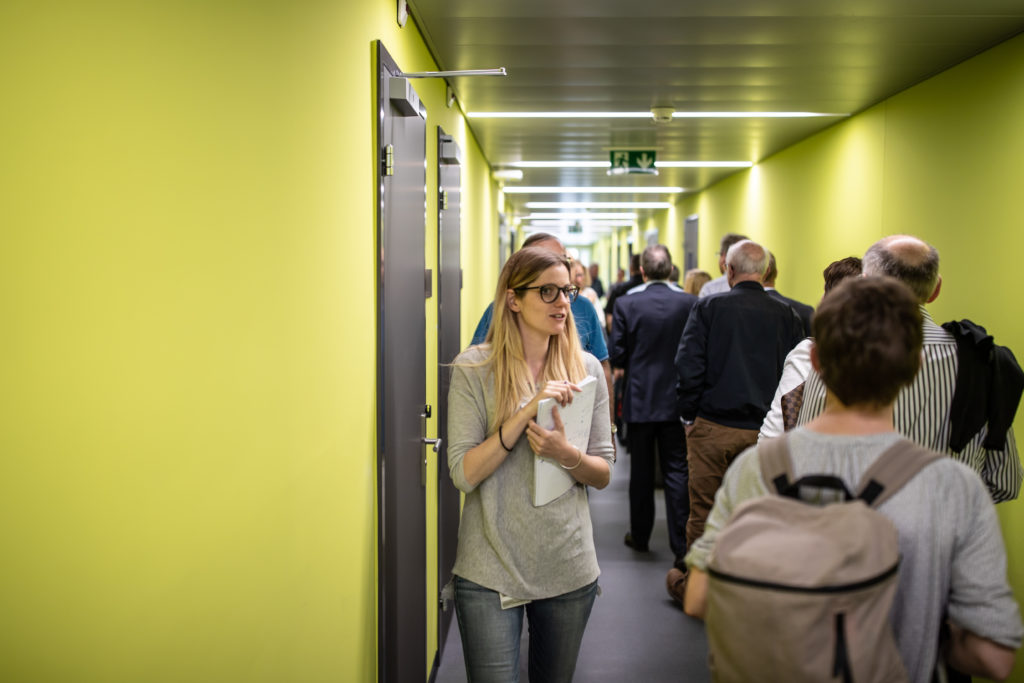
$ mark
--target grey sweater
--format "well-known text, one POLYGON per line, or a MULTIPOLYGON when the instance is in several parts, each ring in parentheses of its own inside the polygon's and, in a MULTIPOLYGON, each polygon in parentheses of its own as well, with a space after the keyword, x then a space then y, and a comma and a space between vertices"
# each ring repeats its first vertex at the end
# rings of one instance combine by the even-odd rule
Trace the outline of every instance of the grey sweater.
MULTIPOLYGON (((938 657, 938 633, 944 616, 972 632, 1014 649, 1020 646, 1023 632, 1019 611, 1007 581, 1007 559, 995 509, 981 479, 966 466, 949 458, 931 463, 878 509, 897 526, 901 562, 898 588, 890 618, 901 656, 912 682, 930 682, 938 657)), ((854 492, 862 475, 880 454, 901 437, 895 432, 857 436, 827 435, 800 428, 788 433, 795 477, 821 473, 839 476, 854 492)), ((687 564, 705 571, 718 533, 736 507, 745 500, 768 494, 754 446, 739 456, 729 468, 720 487, 703 536, 694 543, 686 557, 687 564)))
MULTIPOLYGON (((463 456, 489 436, 488 424, 495 411, 493 376, 488 366, 468 367, 459 364, 480 362, 486 355, 480 347, 471 347, 455 358, 449 392, 448 461, 452 482, 466 494, 461 520, 454 574, 513 598, 531 600, 558 596, 592 583, 599 576, 586 488, 579 483, 557 499, 539 508, 531 504, 534 456, 524 433, 499 468, 474 488, 464 479, 463 456)), ((587 455, 603 457, 611 465, 615 456, 611 438, 607 387, 601 365, 594 356, 584 352, 586 372, 598 379, 587 455)))

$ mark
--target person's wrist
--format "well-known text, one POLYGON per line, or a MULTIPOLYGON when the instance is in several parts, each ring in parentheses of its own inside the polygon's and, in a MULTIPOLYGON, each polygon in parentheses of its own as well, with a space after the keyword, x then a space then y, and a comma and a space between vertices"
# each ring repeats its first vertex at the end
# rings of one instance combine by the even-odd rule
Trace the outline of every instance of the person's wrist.
POLYGON ((566 466, 565 464, 561 464, 561 467, 566 470, 569 471, 577 469, 582 463, 583 459, 583 454, 582 450, 577 447, 573 446, 572 449, 576 452, 577 456, 575 463, 571 466, 566 466))

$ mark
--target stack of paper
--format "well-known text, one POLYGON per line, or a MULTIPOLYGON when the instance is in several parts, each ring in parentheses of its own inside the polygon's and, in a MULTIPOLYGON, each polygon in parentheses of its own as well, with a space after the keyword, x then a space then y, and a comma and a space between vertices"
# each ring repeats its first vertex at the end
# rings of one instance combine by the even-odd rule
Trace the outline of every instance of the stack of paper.
MULTIPOLYGON (((573 394, 573 402, 563 408, 553 399, 545 399, 538 404, 537 424, 547 430, 555 429, 552 409, 557 406, 567 440, 585 454, 588 447, 597 383, 597 378, 589 376, 577 384, 582 390, 573 394)), ((561 496, 577 482, 570 473, 561 467, 557 461, 547 459, 535 454, 534 463, 534 506, 542 506, 561 496)))

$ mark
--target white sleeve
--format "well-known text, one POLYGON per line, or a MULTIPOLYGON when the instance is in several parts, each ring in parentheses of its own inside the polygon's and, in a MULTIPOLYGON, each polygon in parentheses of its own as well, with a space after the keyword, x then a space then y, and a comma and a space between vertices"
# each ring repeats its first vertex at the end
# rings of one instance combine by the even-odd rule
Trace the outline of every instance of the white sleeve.
POLYGON ((770 408, 763 421, 757 440, 778 436, 784 434, 784 427, 781 404, 781 397, 794 389, 807 379, 810 369, 810 349, 813 344, 812 339, 806 338, 790 351, 785 360, 783 371, 770 408))

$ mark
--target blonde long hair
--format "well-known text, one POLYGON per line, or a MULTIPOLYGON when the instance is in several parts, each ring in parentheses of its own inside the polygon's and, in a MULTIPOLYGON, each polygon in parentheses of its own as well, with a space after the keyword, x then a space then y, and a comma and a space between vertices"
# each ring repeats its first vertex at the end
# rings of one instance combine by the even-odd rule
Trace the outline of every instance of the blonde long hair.
MULTIPOLYGON (((519 300, 527 293, 519 288, 531 285, 547 269, 556 265, 564 266, 571 276, 571 269, 567 260, 550 250, 534 247, 526 247, 517 252, 507 261, 500 274, 494 300, 492 322, 484 343, 490 350, 481 365, 489 365, 494 376, 495 411, 488 429, 489 434, 514 413, 523 399, 532 397, 538 389, 527 367, 519 325, 519 314, 509 308, 509 292, 519 300)), ((551 337, 544 365, 539 378, 539 383, 555 380, 581 381, 586 375, 581 347, 571 311, 562 332, 551 337)))

